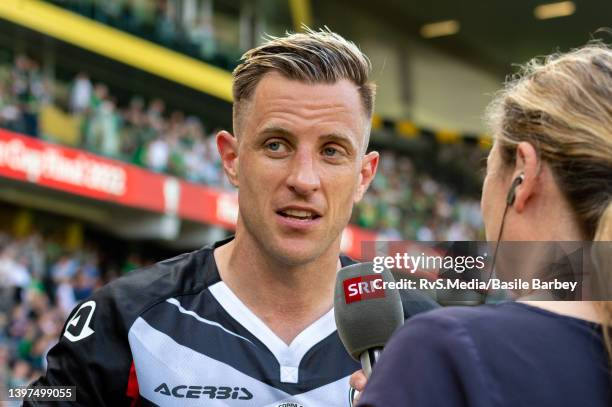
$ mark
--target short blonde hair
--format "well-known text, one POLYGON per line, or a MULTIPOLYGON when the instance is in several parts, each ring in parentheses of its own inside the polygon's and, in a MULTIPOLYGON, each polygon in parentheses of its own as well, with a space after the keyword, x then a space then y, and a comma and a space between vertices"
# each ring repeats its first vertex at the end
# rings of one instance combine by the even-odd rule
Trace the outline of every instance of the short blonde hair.
POLYGON ((307 28, 304 33, 288 34, 284 37, 269 37, 265 43, 246 52, 242 57, 242 61, 233 72, 233 96, 234 100, 233 111, 234 133, 237 133, 237 120, 243 104, 251 98, 257 85, 265 74, 272 71, 277 72, 287 78, 310 83, 319 83, 332 84, 342 79, 347 79, 357 86, 367 118, 371 118, 374 109, 375 91, 375 85, 368 80, 371 67, 369 59, 354 43, 327 29, 316 31, 307 28))

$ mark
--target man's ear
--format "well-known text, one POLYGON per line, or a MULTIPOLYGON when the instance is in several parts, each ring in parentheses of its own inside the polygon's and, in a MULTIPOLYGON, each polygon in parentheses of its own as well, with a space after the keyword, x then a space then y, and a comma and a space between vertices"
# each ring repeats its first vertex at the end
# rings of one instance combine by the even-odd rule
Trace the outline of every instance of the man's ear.
POLYGON ((361 161, 361 166, 359 176, 359 182, 354 201, 356 203, 360 201, 367 190, 373 179, 376 174, 377 169, 379 161, 379 153, 373 150, 371 153, 365 154, 361 161))
POLYGON ((540 174, 538 155, 533 145, 527 142, 521 142, 517 145, 516 156, 516 161, 515 170, 513 175, 513 179, 523 174, 523 181, 515 188, 515 198, 513 206, 516 211, 521 214, 530 198, 532 198, 536 190, 540 174))
POLYGON ((224 170, 231 184, 237 187, 239 186, 238 177, 238 141, 233 135, 223 129, 222 131, 218 132, 216 136, 216 142, 218 150, 224 170))

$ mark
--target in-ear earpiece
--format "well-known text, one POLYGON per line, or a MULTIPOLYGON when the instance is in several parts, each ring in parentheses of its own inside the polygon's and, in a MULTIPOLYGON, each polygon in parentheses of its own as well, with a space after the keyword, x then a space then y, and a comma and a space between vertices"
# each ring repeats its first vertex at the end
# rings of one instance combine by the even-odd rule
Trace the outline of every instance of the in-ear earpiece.
POLYGON ((524 179, 524 175, 520 174, 519 176, 514 179, 510 188, 508 192, 507 199, 507 204, 508 206, 512 206, 515 200, 516 188, 522 183, 524 179))

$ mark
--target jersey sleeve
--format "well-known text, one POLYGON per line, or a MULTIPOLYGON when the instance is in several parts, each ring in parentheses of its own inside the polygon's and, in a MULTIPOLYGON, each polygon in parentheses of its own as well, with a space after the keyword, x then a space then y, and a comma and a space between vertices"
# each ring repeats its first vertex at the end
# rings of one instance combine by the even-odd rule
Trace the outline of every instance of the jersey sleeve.
POLYGON ((482 407, 494 405, 489 398, 490 391, 480 365, 477 350, 467 331, 456 319, 441 310, 420 315, 409 320, 390 340, 374 369, 357 407, 389 407, 400 406, 423 407, 482 407))
POLYGON ((126 330, 115 300, 105 287, 80 304, 72 311, 65 324, 58 343, 47 354, 47 372, 32 384, 31 387, 46 386, 76 386, 76 402, 24 402, 23 406, 58 405, 75 406, 119 406, 130 405, 130 399, 126 396, 126 392, 132 361, 126 330))

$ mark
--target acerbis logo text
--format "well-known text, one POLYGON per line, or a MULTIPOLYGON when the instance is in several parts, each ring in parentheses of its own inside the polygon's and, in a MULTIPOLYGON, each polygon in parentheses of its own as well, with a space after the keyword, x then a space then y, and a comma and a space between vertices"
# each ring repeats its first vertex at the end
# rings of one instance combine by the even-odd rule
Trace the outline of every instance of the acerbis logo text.
POLYGON ((201 398, 218 399, 228 399, 249 400, 253 398, 253 395, 250 391, 243 387, 211 386, 199 386, 195 385, 191 386, 183 385, 179 385, 171 388, 165 383, 161 383, 154 391, 163 395, 179 398, 192 398, 197 399, 201 398))

